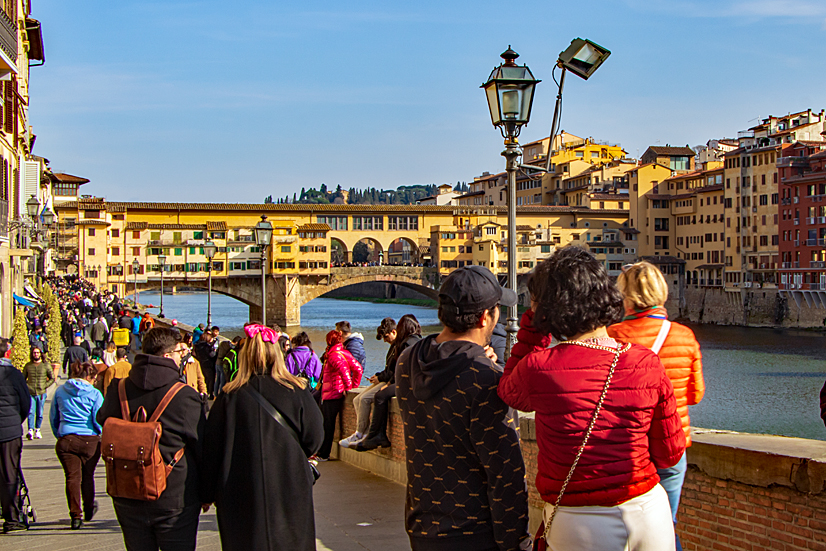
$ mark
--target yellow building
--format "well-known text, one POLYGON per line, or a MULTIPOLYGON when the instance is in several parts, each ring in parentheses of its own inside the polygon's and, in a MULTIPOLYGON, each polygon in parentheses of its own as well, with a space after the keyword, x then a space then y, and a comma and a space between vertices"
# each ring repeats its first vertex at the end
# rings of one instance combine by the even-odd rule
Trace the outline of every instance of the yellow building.
POLYGON ((675 253, 672 227, 670 223, 670 194, 660 192, 665 191, 665 187, 661 187, 661 183, 672 176, 672 171, 669 167, 656 163, 647 163, 639 166, 628 172, 629 179, 630 217, 629 226, 639 230, 638 253, 640 257, 657 256, 671 256, 675 253))
POLYGON ((34 195, 46 206, 51 190, 48 182, 41 182, 45 159, 35 157, 32 153, 35 137, 29 124, 28 113, 30 105, 29 80, 30 68, 42 64, 45 58, 40 22, 30 16, 31 2, 22 0, 6 0, 0 4, 0 88, 0 334, 7 335, 11 333, 13 312, 12 293, 23 295, 23 277, 30 277, 42 270, 43 258, 35 255, 31 247, 29 228, 22 225, 27 213, 26 202, 34 195))

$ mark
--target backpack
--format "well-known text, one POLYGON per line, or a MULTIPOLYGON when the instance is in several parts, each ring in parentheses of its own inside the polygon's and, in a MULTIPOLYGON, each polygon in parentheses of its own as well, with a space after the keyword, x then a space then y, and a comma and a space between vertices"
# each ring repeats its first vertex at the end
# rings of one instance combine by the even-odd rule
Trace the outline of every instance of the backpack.
POLYGON ((223 363, 223 368, 226 375, 227 382, 231 382, 236 376, 238 372, 237 355, 237 351, 233 348, 225 355, 222 361, 223 363))
POLYGON ((144 501, 156 501, 166 488, 167 478, 175 465, 183 456, 185 448, 181 448, 174 456, 172 461, 168 466, 164 462, 159 449, 159 443, 162 433, 162 426, 158 419, 174 397, 186 385, 181 382, 176 383, 166 394, 149 419, 146 418, 146 411, 141 405, 133 418, 131 417, 125 391, 125 379, 120 379, 118 386, 122 415, 122 419, 111 417, 104 424, 101 441, 101 454, 106 466, 107 492, 111 497, 134 499, 144 501))
MULTIPOLYGON (((307 372, 307 368, 313 357, 313 353, 311 350, 311 353, 304 365, 299 368, 296 377, 305 381, 306 388, 313 392, 319 385, 320 381, 310 376, 307 372)), ((292 355, 295 360, 296 357, 294 350, 290 350, 288 355, 292 355)), ((296 365, 298 364, 297 359, 296 360, 296 365)))

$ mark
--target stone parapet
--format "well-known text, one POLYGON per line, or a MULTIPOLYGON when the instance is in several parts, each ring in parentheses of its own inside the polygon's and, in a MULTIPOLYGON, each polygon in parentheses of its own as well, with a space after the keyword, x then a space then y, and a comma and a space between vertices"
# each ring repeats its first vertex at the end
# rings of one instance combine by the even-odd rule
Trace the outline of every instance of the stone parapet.
MULTIPOLYGON (((765 549, 794 550, 826 549, 826 442, 802 439, 693 428, 692 433, 693 444, 687 451, 688 467, 678 518, 678 532, 686 551, 713 549, 753 551, 765 549)), ((406 485, 404 438, 398 405, 395 399, 391 401, 388 434, 392 444, 390 448, 364 452, 341 449, 337 451, 339 459, 406 485)), ((544 503, 535 488, 538 452, 533 414, 520 414, 520 435, 528 479, 531 529, 538 525, 544 503)), ((355 431, 356 419, 352 399, 360 390, 348 392, 342 417, 341 434, 350 435, 355 431)))

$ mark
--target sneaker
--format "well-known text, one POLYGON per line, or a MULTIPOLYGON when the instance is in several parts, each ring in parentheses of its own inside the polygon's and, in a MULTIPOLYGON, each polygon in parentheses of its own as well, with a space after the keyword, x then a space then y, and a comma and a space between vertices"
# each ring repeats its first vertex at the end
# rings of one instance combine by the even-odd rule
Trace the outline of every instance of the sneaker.
POLYGON ((363 434, 359 432, 355 432, 355 433, 348 437, 339 441, 339 446, 345 448, 349 448, 359 442, 364 438, 363 434))
POLYGON ((378 435, 371 438, 363 440, 355 445, 354 449, 360 452, 372 450, 378 448, 386 448, 391 447, 391 443, 387 437, 383 435, 378 435))
POLYGON ((309 459, 316 462, 316 463, 321 462, 325 462, 329 461, 329 456, 328 458, 324 458, 319 456, 314 456, 309 459))
POLYGON ((37 439, 42 439, 41 429, 36 429, 34 434, 34 438, 37 439))
POLYGON ((29 429, 27 434, 27 438, 28 440, 32 440, 34 437, 34 431, 35 430, 29 429))
POLYGON ((83 522, 81 518, 72 518, 71 521, 71 530, 77 530, 81 528, 83 524, 83 522))
POLYGON ((22 531, 30 529, 27 524, 20 522, 5 522, 3 525, 3 533, 7 533, 17 531, 22 531))

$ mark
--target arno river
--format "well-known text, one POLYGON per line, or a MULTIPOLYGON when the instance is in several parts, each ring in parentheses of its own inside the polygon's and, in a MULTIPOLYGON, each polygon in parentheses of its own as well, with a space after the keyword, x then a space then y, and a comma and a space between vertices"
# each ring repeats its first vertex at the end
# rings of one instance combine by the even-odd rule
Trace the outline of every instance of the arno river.
MULTIPOLYGON (((819 391, 826 379, 826 336, 816 332, 694 325, 694 329, 702 348, 705 378, 707 390, 702 404, 690 407, 692 425, 698 427, 780 435, 826 440, 826 429, 819 416, 819 391)), ((380 304, 317 298, 301 308, 302 327, 289 329, 291 334, 303 330, 308 333, 318 353, 324 350, 324 337, 337 321, 349 320, 355 331, 363 333, 368 357, 366 373, 371 374, 382 369, 388 345, 375 339, 375 328, 384 317, 398 318, 407 313, 414 313, 422 325, 424 334, 440 331, 436 309, 394 304, 380 304)), ((206 295, 202 293, 163 296, 165 316, 192 325, 206 322, 206 295)), ((247 320, 248 307, 230 298, 213 293, 212 318, 226 336, 236 335, 247 320)), ((140 293, 141 304, 159 304, 158 293, 140 293)))

